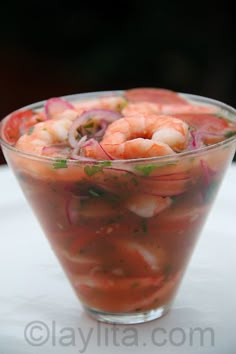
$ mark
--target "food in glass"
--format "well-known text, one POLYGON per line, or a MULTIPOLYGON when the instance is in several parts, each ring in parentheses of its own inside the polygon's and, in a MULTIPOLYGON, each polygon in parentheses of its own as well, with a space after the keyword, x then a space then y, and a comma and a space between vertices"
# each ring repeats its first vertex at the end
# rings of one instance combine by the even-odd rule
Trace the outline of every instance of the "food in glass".
POLYGON ((199 235, 226 170, 235 153, 236 129, 235 110, 220 102, 198 96, 182 94, 162 89, 137 89, 74 95, 63 98, 53 98, 16 111, 5 118, 1 125, 1 142, 4 155, 17 177, 25 196, 31 205, 78 297, 88 313, 99 320, 116 323, 131 323, 144 322, 160 317, 168 311, 174 298, 199 235))

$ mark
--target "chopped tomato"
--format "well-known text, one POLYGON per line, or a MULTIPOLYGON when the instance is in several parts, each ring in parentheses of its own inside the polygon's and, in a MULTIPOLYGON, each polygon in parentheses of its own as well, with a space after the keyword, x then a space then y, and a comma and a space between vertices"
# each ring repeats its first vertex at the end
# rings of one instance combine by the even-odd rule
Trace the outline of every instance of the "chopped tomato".
POLYGON ((28 132, 29 128, 36 124, 37 123, 45 120, 44 116, 40 113, 29 109, 27 110, 17 111, 12 113, 5 121, 3 127, 3 135, 5 140, 10 144, 15 144, 20 137, 22 135, 28 132))
POLYGON ((139 89, 140 88, 128 90, 125 93, 126 98, 131 102, 149 102, 163 104, 185 104, 188 102, 183 98, 181 97, 176 93, 172 91, 164 89, 144 88, 139 89))
POLYGON ((217 115, 209 114, 175 114, 175 116, 181 119, 187 123, 189 125, 201 130, 203 130, 207 132, 219 132, 229 127, 229 123, 226 120, 216 116, 217 115))

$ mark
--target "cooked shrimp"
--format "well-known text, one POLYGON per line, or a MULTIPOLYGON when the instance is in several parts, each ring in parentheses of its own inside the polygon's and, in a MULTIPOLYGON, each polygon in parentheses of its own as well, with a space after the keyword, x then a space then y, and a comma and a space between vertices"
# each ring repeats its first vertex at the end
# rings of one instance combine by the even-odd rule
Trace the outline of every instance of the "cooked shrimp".
MULTIPOLYGON (((114 158, 123 159, 149 157, 172 154, 184 150, 187 145, 189 136, 188 125, 181 120, 171 116, 167 116, 150 114, 148 115, 132 116, 119 119, 109 125, 101 142, 102 147, 114 158)), ((85 147, 85 156, 99 157, 97 151, 91 147, 85 147)))
POLYGON ((122 111, 123 115, 128 116, 138 114, 168 114, 172 115, 177 114, 185 114, 189 113, 200 114, 205 114, 216 113, 216 108, 211 106, 202 106, 187 104, 189 103, 183 104, 162 104, 147 102, 138 102, 136 103, 130 103, 124 107, 122 111))
POLYGON ((77 112, 77 114, 81 114, 85 111, 92 109, 105 109, 114 110, 120 112, 127 102, 125 98, 117 96, 111 95, 109 96, 105 96, 99 97, 95 99, 89 99, 82 101, 76 101, 72 102, 77 112))
POLYGON ((147 218, 151 217, 158 214, 162 211, 169 207, 172 202, 171 198, 169 197, 165 197, 157 196, 146 194, 138 194, 131 196, 125 203, 125 207, 134 213, 142 217, 147 218))
POLYGON ((115 237, 111 241, 114 246, 119 254, 119 257, 125 259, 129 265, 129 269, 133 269, 136 275, 137 266, 135 269, 133 266, 138 264, 140 268, 145 269, 149 274, 154 273, 156 274, 163 271, 167 264, 168 259, 166 253, 164 249, 160 247, 154 248, 149 245, 140 243, 135 240, 130 240, 126 238, 119 238, 115 237))
POLYGON ((133 311, 138 308, 144 310, 149 308, 157 303, 157 298, 158 300, 158 304, 161 304, 171 300, 173 297, 176 291, 182 276, 181 272, 179 271, 168 280, 163 281, 159 283, 159 287, 156 289, 149 295, 145 297, 132 302, 132 303, 128 304, 124 306, 123 311, 133 311))
MULTIPOLYGON (((68 138, 68 132, 72 122, 68 119, 52 119, 39 123, 32 127, 32 131, 27 134, 22 135, 19 139, 16 144, 16 148, 27 152, 32 153, 39 155, 44 155, 44 151, 46 147, 56 144, 65 143, 68 138)), ((57 156, 60 157, 60 152, 59 150, 57 156)))
POLYGON ((45 115, 50 119, 68 119, 72 121, 76 119, 79 116, 86 111, 93 109, 106 109, 114 111, 119 112, 123 109, 127 102, 123 97, 111 95, 109 96, 105 96, 97 98, 83 100, 78 101, 68 102, 63 99, 59 98, 54 98, 50 99, 46 102, 45 109, 45 115))

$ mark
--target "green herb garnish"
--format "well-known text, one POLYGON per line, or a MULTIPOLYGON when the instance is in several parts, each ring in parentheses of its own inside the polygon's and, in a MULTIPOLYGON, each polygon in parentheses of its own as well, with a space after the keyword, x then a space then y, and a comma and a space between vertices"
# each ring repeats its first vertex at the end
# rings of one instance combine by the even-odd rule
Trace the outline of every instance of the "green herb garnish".
POLYGON ((142 172, 145 176, 149 176, 152 171, 158 166, 151 164, 149 165, 139 165, 135 166, 135 170, 142 172))
POLYGON ((177 198, 177 196, 172 196, 170 197, 173 202, 175 202, 177 198))
POLYGON ((35 126, 31 126, 28 130, 27 135, 31 135, 33 132, 35 128, 35 126))
POLYGON ((231 138, 232 136, 236 135, 236 131, 230 131, 226 132, 224 136, 227 138, 231 138))
POLYGON ((134 177, 132 178, 131 179, 132 182, 136 187, 138 184, 137 178, 136 180, 134 177))
POLYGON ((111 161, 104 161, 100 163, 100 166, 105 166, 103 167, 111 166, 112 162, 111 164, 111 161))
POLYGON ((90 188, 88 192, 91 196, 96 197, 101 197, 104 193, 100 191, 97 191, 91 188, 90 188))
POLYGON ((88 123, 88 124, 83 126, 83 128, 87 129, 90 128, 94 127, 94 122, 92 122, 88 123))
POLYGON ((53 165, 54 170, 55 169, 65 168, 69 167, 67 165, 67 160, 60 160, 56 161, 53 165))
POLYGON ((147 220, 145 219, 143 219, 141 223, 142 230, 145 234, 147 231, 147 220))
POLYGON ((97 173, 102 171, 102 170, 101 166, 95 165, 93 166, 85 166, 84 170, 85 172, 88 176, 92 176, 97 173))
POLYGON ((103 167, 106 167, 111 165, 111 161, 105 161, 101 163, 96 165, 90 166, 85 166, 84 171, 88 176, 92 176, 97 173, 103 171, 103 167))
POLYGON ((135 169, 136 170, 143 173, 144 176, 149 176, 152 171, 157 168, 160 168, 165 167, 169 165, 175 165, 176 163, 177 162, 169 161, 171 162, 156 164, 142 165, 138 165, 134 167, 135 169))

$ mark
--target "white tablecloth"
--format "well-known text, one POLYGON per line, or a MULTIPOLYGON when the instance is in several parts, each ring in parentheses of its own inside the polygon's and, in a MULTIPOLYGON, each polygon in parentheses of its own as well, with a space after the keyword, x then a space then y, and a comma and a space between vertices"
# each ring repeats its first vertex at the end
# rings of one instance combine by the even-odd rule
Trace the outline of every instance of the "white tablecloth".
POLYGON ((194 353, 235 354, 236 350, 236 202, 236 166, 230 166, 207 223, 203 231, 172 309, 169 314, 161 319, 144 324, 127 326, 115 326, 104 324, 99 324, 85 315, 67 280, 49 246, 37 222, 23 197, 14 177, 7 167, 0 167, 0 354, 10 354, 93 353, 144 353, 194 353))

